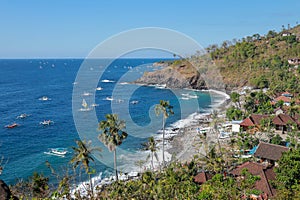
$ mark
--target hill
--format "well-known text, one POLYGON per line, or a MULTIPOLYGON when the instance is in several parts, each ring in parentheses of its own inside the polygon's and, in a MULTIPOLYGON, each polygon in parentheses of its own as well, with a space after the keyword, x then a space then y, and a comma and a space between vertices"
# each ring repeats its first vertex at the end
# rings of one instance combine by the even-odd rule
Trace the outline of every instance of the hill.
POLYGON ((243 38, 239 40, 225 41, 220 46, 216 45, 211 45, 206 48, 207 54, 203 55, 194 55, 189 58, 175 61, 167 67, 162 70, 153 72, 148 72, 135 82, 146 84, 165 84, 169 87, 184 88, 184 87, 196 89, 218 89, 225 86, 226 89, 229 90, 247 85, 256 88, 262 88, 269 87, 271 92, 275 94, 284 90, 294 93, 300 89, 298 76, 300 71, 297 66, 300 64, 300 25, 296 27, 285 29, 278 33, 274 31, 270 30, 267 34, 262 36, 257 34, 243 38), (220 70, 220 74, 215 73, 220 70))

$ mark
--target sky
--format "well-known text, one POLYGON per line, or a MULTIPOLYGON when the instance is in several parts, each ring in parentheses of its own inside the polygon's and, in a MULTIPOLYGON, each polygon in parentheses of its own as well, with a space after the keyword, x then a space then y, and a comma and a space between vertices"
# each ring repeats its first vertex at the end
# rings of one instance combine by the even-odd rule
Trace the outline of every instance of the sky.
POLYGON ((112 36, 131 29, 147 27, 158 27, 170 29, 183 33, 197 41, 201 46, 206 47, 211 44, 220 44, 225 40, 239 39, 256 33, 265 34, 270 30, 280 31, 283 25, 295 26, 300 19, 300 0, 254 0, 248 1, 226 0, 213 0, 207 1, 197 0, 183 1, 153 0, 149 1, 135 0, 88 0, 25 0, 0 0, 0 58, 84 58, 100 43, 112 36))

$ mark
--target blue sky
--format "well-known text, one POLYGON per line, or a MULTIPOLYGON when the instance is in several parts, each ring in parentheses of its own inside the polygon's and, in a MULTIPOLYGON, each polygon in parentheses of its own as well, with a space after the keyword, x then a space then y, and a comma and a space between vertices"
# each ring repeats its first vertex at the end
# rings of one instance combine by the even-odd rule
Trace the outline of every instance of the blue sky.
POLYGON ((135 0, 126 1, 116 0, 105 1, 101 0, 96 1, 70 0, 29 0, 23 1, 9 0, 1 0, 0 5, 0 58, 31 58, 46 57, 51 58, 74 57, 85 57, 99 43, 111 36, 130 29, 145 27, 159 27, 172 29, 183 33, 191 37, 204 47, 210 44, 219 43, 226 40, 238 39, 255 33, 264 34, 270 29, 279 31, 282 25, 290 24, 294 26, 300 19, 300 0, 267 0, 235 1, 231 0, 223 1, 219 0, 203 1, 199 0, 183 1, 171 0, 173 1, 153 0, 149 1, 135 0))

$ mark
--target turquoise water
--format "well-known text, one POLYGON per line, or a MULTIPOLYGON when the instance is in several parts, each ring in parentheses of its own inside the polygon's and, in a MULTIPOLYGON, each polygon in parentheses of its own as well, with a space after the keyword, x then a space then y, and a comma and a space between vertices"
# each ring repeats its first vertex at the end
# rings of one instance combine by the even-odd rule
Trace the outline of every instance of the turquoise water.
MULTIPOLYGON (((184 90, 171 90, 154 87, 139 86, 127 83, 142 75, 144 71, 157 69, 150 64, 158 60, 150 59, 119 59, 110 64, 108 68, 103 68, 107 62, 95 60, 86 63, 90 71, 86 74, 87 82, 92 81, 93 76, 101 74, 95 81, 96 85, 92 88, 83 88, 78 90, 81 94, 73 94, 76 88, 80 88, 83 84, 77 73, 83 61, 79 59, 56 59, 43 60, 35 59, 33 60, 0 60, 0 156, 4 156, 5 168, 0 178, 11 185, 19 178, 28 178, 35 170, 49 176, 50 172, 45 165, 45 161, 49 161, 55 169, 60 170, 67 167, 72 155, 71 147, 75 145, 75 140, 80 138, 90 140, 94 146, 99 146, 103 149, 102 156, 93 164, 98 172, 102 171, 108 173, 112 171, 113 155, 96 139, 99 132, 95 121, 89 120, 91 116, 95 118, 97 122, 104 119, 104 115, 111 112, 118 113, 122 119, 127 122, 127 131, 130 135, 118 150, 120 169, 126 172, 126 168, 134 168, 134 161, 140 158, 139 151, 142 142, 146 141, 149 136, 157 133, 161 126, 161 118, 154 116, 153 107, 162 99, 169 100, 174 107, 175 115, 168 118, 168 125, 197 111, 202 113, 207 112, 211 109, 212 99, 209 93, 184 90), (65 157, 61 157, 44 154, 50 148, 67 148, 69 152, 65 157), (79 112, 83 98, 89 105, 93 103, 98 104, 91 112, 79 112), (43 126, 39 122, 50 119, 55 123, 48 126, 43 126), (5 128, 6 125, 15 122, 21 125, 12 129, 5 128), (30 115, 24 119, 16 119, 22 112, 30 115), (46 102, 39 99, 45 95, 50 99, 46 102), (102 87, 102 90, 96 91, 95 87, 102 87)), ((216 102, 223 97, 217 96, 216 102)))

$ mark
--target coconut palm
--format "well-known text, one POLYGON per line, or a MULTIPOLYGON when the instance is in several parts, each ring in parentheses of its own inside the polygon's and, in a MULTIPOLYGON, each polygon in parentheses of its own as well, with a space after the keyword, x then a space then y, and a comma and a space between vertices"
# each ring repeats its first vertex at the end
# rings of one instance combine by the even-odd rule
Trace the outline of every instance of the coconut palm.
POLYGON ((109 149, 109 151, 114 152, 114 167, 116 176, 116 180, 118 180, 117 165, 116 151, 116 147, 121 145, 124 139, 125 140, 126 139, 128 134, 125 131, 121 130, 125 128, 125 121, 121 120, 118 119, 118 115, 116 114, 108 114, 105 116, 106 120, 101 121, 99 124, 99 129, 103 131, 100 135, 99 133, 98 139, 109 149))
POLYGON ((74 169, 78 167, 78 165, 81 165, 81 169, 82 167, 84 168, 86 173, 88 174, 90 183, 90 190, 93 197, 93 188, 92 184, 91 177, 90 178, 92 172, 90 170, 90 161, 94 161, 93 157, 91 156, 92 152, 96 151, 100 152, 103 150, 99 147, 91 147, 91 141, 86 142, 85 140, 81 141, 82 140, 76 140, 77 147, 72 147, 72 148, 74 151, 74 155, 70 162, 71 164, 72 162, 73 166, 74 169))
POLYGON ((154 156, 158 162, 159 158, 158 160, 157 150, 159 149, 157 146, 157 144, 153 136, 149 138, 147 143, 143 144, 145 146, 144 149, 145 150, 150 150, 151 153, 148 155, 147 160, 150 158, 151 155, 151 164, 153 171, 154 169, 154 156))
POLYGON ((173 106, 170 105, 169 101, 160 100, 160 103, 155 106, 155 112, 157 116, 161 114, 161 112, 163 116, 162 120, 163 134, 163 138, 162 142, 163 142, 162 148, 163 160, 163 167, 165 167, 165 157, 164 153, 165 133, 165 122, 166 120, 169 116, 174 114, 173 110, 173 106))

